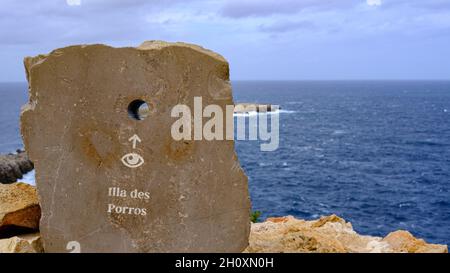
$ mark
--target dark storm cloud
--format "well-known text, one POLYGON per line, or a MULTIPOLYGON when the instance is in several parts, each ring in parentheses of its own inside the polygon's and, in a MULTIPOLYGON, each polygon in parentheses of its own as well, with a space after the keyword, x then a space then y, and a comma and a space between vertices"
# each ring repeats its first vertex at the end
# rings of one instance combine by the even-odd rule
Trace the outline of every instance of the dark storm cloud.
MULTIPOLYGON (((328 10, 351 11, 353 7, 365 4, 366 0, 235 0, 223 1, 221 5, 213 2, 194 0, 185 1, 179 0, 172 1, 162 0, 81 0, 81 6, 69 6, 65 0, 24 0, 20 1, 12 0, 2 0, 0 11, 0 44, 7 45, 17 45, 39 43, 44 43, 48 41, 63 41, 69 43, 105 41, 139 40, 145 37, 164 36, 167 29, 162 22, 153 21, 149 22, 147 19, 170 10, 176 5, 185 5, 185 12, 196 13, 190 4, 201 3, 202 11, 228 18, 231 24, 239 24, 240 18, 253 17, 265 17, 273 15, 294 15, 302 11, 321 11, 328 10), (211 2, 215 5, 206 5, 211 2)), ((406 7, 438 12, 450 9, 450 0, 429 0, 425 1, 413 0, 383 0, 381 8, 400 10, 406 7)), ((290 19, 278 22, 262 22, 256 30, 264 32, 284 32, 297 29, 313 27, 312 23, 290 19)), ((174 22, 169 16, 168 21, 174 22)), ((314 23, 320 20, 315 18, 314 23)), ((322 25, 319 21, 316 25, 322 25)))
POLYGON ((146 23, 146 16, 168 8, 181 1, 145 0, 81 0, 81 6, 69 6, 65 0, 54 1, 50 0, 30 1, 32 0, 18 1, 4 0, 0 13, 0 43, 4 45, 42 43, 47 41, 86 42, 105 40, 118 40, 137 39, 146 34, 151 34, 157 30, 158 25, 146 23))
POLYGON ((105 43, 115 46, 136 45, 144 40, 155 39, 174 41, 178 40, 200 44, 223 54, 233 63, 235 73, 240 79, 259 78, 275 79, 294 78, 301 72, 314 78, 334 77, 339 74, 373 77, 368 74, 362 75, 360 67, 365 67, 368 58, 378 52, 383 52, 374 62, 385 61, 386 72, 380 72, 379 76, 407 78, 414 73, 419 74, 426 70, 435 78, 444 78, 448 61, 448 32, 450 28, 450 0, 382 0, 380 5, 364 0, 145 0, 81 0, 81 5, 69 6, 65 0, 0 0, 0 81, 25 80, 22 64, 23 57, 48 52, 53 49, 73 44, 105 43), (426 60, 414 70, 409 63, 399 64, 398 59, 405 60, 426 60), (345 72, 337 63, 351 63, 346 59, 339 59, 351 52, 352 63, 345 72), (292 69, 288 64, 305 62, 306 70, 292 69), (398 67, 398 74, 393 73, 391 67, 398 67), (397 50, 392 50, 392 46, 397 46, 397 50), (325 71, 322 67, 332 67, 325 71), (303 52, 297 49, 301 45, 303 52), (260 57, 267 56, 267 60, 260 57))

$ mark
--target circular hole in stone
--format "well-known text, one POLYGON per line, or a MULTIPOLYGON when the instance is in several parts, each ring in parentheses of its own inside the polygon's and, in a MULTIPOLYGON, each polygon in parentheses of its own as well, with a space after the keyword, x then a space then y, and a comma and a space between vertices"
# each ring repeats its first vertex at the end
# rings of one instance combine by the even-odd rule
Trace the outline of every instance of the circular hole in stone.
POLYGON ((128 113, 131 118, 137 120, 144 120, 149 114, 149 106, 145 101, 138 99, 133 101, 128 105, 128 113))

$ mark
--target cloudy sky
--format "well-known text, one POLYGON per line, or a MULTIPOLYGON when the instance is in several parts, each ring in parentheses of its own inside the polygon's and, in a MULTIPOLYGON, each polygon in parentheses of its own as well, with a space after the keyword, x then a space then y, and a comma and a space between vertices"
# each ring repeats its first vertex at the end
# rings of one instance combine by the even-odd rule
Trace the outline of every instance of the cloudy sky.
POLYGON ((89 43, 105 43, 116 46, 139 45, 142 41, 155 39, 196 43, 220 53, 230 61, 232 80, 255 79, 269 80, 374 79, 450 79, 450 0, 227 0, 69 0, 0 0, 0 81, 25 81, 22 61, 23 57, 48 52, 52 49, 72 44, 89 43))

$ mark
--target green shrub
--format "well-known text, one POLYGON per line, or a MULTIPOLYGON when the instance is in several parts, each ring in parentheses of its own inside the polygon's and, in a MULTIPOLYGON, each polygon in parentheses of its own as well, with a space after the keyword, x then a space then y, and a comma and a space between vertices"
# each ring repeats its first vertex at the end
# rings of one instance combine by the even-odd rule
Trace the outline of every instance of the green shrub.
POLYGON ((261 215, 262 214, 261 211, 253 211, 252 213, 251 211, 250 218, 250 219, 252 223, 256 223, 259 222, 259 218, 261 215))

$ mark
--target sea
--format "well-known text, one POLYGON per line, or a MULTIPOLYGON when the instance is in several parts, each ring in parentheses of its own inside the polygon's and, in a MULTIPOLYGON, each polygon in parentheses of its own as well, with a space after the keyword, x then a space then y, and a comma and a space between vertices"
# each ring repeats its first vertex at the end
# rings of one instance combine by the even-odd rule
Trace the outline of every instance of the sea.
MULTIPOLYGON (((277 113, 280 125, 279 146, 275 151, 261 151, 261 141, 236 140, 236 149, 240 162, 249 179, 249 188, 253 210, 262 212, 261 218, 290 215, 304 219, 316 219, 323 215, 335 214, 351 222, 357 232, 369 235, 384 236, 395 230, 408 230, 414 235, 433 243, 450 244, 450 81, 234 81, 232 85, 235 102, 270 103, 280 105, 281 110, 277 113)), ((0 83, 0 153, 9 153, 23 147, 19 129, 20 108, 27 100, 27 83, 0 83)), ((25 175, 24 181, 34 184, 34 172, 25 175)))

